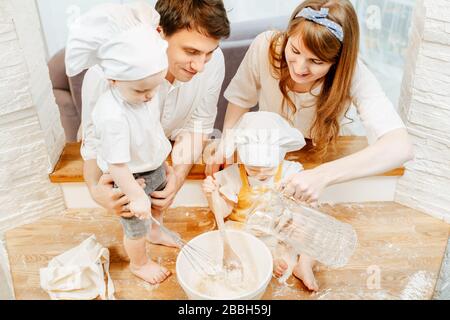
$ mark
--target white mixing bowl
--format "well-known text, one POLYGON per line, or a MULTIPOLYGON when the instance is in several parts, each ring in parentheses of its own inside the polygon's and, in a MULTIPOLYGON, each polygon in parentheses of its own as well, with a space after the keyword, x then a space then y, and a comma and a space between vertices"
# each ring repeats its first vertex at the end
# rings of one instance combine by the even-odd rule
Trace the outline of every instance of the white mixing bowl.
MULTIPOLYGON (((273 261, 271 253, 267 246, 260 240, 254 236, 243 231, 235 230, 226 230, 231 246, 242 261, 250 261, 253 267, 252 276, 256 276, 257 286, 250 291, 236 296, 223 298, 228 300, 256 300, 261 299, 272 277, 273 267, 273 261)), ((222 298, 212 297, 197 291, 196 286, 198 283, 199 275, 188 261, 183 250, 190 250, 185 247, 180 251, 176 261, 176 274, 179 282, 189 299, 194 300, 213 300, 222 298)), ((210 231, 202 234, 192 239, 189 244, 196 248, 200 248, 206 251, 212 257, 216 258, 221 258, 223 253, 223 246, 219 231, 210 231)))

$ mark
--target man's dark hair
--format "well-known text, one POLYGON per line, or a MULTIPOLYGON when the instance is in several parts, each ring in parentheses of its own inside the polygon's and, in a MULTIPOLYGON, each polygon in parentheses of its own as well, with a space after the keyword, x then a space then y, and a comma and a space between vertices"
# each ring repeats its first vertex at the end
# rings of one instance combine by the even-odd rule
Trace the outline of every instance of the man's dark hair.
POLYGON ((219 39, 228 38, 230 34, 230 26, 226 11, 222 0, 158 0, 155 6, 155 8, 161 16, 160 20, 160 24, 166 36, 170 36, 183 29, 191 30, 195 30, 209 37, 219 39))

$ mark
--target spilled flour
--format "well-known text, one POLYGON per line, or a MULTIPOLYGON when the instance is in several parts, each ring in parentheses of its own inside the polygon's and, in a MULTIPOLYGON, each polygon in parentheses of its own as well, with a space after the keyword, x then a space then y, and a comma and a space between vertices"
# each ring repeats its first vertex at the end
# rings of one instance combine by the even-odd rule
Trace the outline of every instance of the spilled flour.
POLYGON ((298 300, 302 299, 301 292, 301 291, 296 288, 293 284, 289 284, 287 281, 283 282, 278 281, 274 283, 271 283, 272 293, 272 298, 275 299, 285 299, 288 297, 291 299, 298 299, 298 300))
POLYGON ((155 284, 153 285, 147 282, 143 281, 139 281, 138 284, 138 286, 143 288, 147 291, 153 291, 158 288, 160 284, 155 284))
POLYGON ((418 271, 410 277, 408 282, 405 288, 400 295, 400 299, 405 300, 422 300, 427 298, 428 293, 432 292, 433 288, 434 280, 433 274, 425 271, 418 271))
POLYGON ((339 288, 333 289, 329 288, 320 291, 316 293, 311 293, 311 298, 319 300, 396 300, 396 297, 384 290, 376 290, 370 291, 359 289, 361 290, 356 290, 353 288, 339 288))

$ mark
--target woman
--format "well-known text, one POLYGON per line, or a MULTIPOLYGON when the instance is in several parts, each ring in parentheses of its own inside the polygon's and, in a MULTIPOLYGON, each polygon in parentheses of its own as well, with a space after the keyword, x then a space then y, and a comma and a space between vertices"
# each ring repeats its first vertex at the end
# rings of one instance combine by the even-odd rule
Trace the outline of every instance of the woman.
MULTIPOLYGON (((269 31, 259 35, 253 42, 236 74, 224 94, 229 103, 224 121, 224 132, 233 127, 243 114, 258 103, 261 110, 277 112, 285 117, 308 138, 312 140, 316 152, 323 155, 334 145, 351 104, 355 106, 367 133, 369 144, 367 148, 351 155, 290 176, 283 182, 284 192, 308 203, 315 203, 325 187, 338 183, 382 173, 402 165, 413 157, 412 145, 405 126, 373 75, 358 58, 359 42, 359 27, 356 13, 349 0, 307 0, 298 6, 293 13, 286 32, 275 32, 269 31)), ((300 258, 292 273, 302 280, 307 287, 313 291, 318 289, 312 270, 315 262, 309 258, 300 258)), ((283 263, 274 269, 279 274, 288 267, 283 263)))

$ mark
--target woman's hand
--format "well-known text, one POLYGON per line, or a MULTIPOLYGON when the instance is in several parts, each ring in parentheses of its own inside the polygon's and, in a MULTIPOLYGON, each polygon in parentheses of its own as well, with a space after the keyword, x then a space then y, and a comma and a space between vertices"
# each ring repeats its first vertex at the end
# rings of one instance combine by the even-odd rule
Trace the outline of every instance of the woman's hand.
POLYGON ((211 176, 207 176, 207 177, 203 182, 202 186, 203 190, 206 195, 209 195, 214 192, 219 190, 219 186, 216 180, 211 176))
MULTIPOLYGON (((113 177, 109 174, 103 174, 100 178, 97 184, 89 188, 90 193, 94 201, 101 206, 106 209, 109 213, 126 217, 130 217, 134 215, 130 213, 128 203, 130 202, 128 197, 118 188, 113 188, 113 177)), ((138 179, 137 181, 142 188, 145 188, 145 181, 142 179, 138 179)))
POLYGON ((309 170, 305 170, 298 173, 292 175, 283 180, 281 184, 281 189, 283 193, 287 196, 291 196, 300 201, 313 205, 317 204, 318 200, 324 189, 328 186, 329 182, 326 176, 317 168, 309 170))

